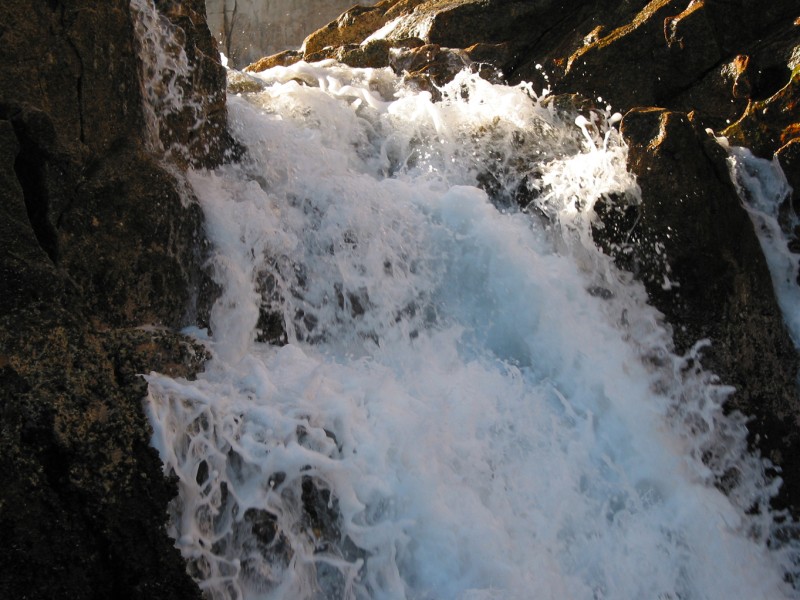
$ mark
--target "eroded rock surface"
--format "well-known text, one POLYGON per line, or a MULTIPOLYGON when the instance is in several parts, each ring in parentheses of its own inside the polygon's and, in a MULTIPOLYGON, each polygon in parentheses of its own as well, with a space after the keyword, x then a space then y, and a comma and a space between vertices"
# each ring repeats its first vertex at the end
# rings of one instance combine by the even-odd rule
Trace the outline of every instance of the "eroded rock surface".
POLYGON ((162 473, 160 460, 149 444, 150 433, 142 403, 147 387, 140 374, 156 370, 190 378, 200 370, 206 352, 173 331, 184 325, 202 323, 208 309, 210 284, 201 269, 205 247, 201 212, 172 173, 186 164, 211 165, 223 159, 229 143, 225 130, 224 74, 205 23, 204 2, 158 2, 158 18, 169 22, 189 67, 181 84, 201 98, 190 114, 178 111, 159 137, 165 148, 181 147, 183 160, 166 170, 163 156, 149 145, 143 98, 149 92, 140 82, 142 47, 135 33, 136 14, 128 0, 59 0, 37 3, 7 0, 0 7, 0 239, 0 455, 4 476, 0 495, 0 598, 198 598, 200 594, 166 531, 166 507, 176 490, 162 473))

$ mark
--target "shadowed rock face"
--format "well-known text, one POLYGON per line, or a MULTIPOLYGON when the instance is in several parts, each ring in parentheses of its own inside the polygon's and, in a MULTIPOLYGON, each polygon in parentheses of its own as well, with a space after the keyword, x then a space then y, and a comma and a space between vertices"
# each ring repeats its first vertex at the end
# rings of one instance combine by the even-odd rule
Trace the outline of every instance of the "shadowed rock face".
MULTIPOLYGON (((738 389, 728 402, 728 409, 737 409, 753 418, 749 425, 752 440, 783 471, 784 483, 777 504, 797 509, 800 496, 800 404, 795 383, 800 364, 796 350, 784 326, 781 312, 773 295, 771 278, 750 218, 743 209, 727 172, 725 151, 686 114, 651 108, 629 110, 621 124, 621 132, 630 149, 628 166, 636 175, 642 191, 642 204, 638 207, 636 224, 627 233, 632 254, 617 257, 620 264, 637 274, 644 282, 652 303, 659 308, 674 327, 674 341, 679 352, 686 352, 699 339, 710 339, 713 345, 704 352, 704 365, 721 376, 722 382, 738 389), (665 285, 665 275, 680 287, 665 285)), ((595 238, 609 242, 608 236, 595 238)))
MULTIPOLYGON (((147 388, 139 374, 154 370, 190 377, 203 367, 204 352, 170 329, 202 321, 211 298, 201 266, 205 247, 200 209, 182 194, 179 183, 146 148, 138 47, 129 1, 55 0, 35 3, 7 0, 0 7, 0 280, 0 463, 4 475, 0 496, 0 598, 194 598, 200 595, 165 530, 167 502, 175 495, 174 485, 162 475, 160 459, 149 445, 150 431, 141 405, 147 388)), ((160 132, 164 146, 185 145, 182 164, 212 165, 226 152, 224 75, 204 19, 203 2, 157 2, 174 27, 191 67, 189 80, 180 82, 204 100, 195 110, 202 127, 179 114, 160 132)))
MULTIPOLYGON (((423 44, 437 47, 437 53, 463 51, 477 44, 483 50, 470 58, 476 69, 487 63, 500 70, 508 82, 531 81, 537 89, 549 86, 553 92, 580 93, 623 112, 637 106, 656 106, 684 112, 695 111, 699 123, 719 131, 746 115, 745 129, 751 136, 734 127, 727 132, 739 142, 753 147, 759 155, 770 154, 798 135, 796 112, 797 86, 789 84, 800 60, 800 28, 795 2, 780 0, 765 5, 743 0, 646 0, 580 2, 481 0, 384 0, 371 7, 354 7, 306 38, 302 51, 255 63, 247 69, 254 71, 303 59, 335 58, 353 66, 391 67, 398 73, 406 72, 415 82, 424 79, 426 65, 416 62, 413 70, 392 56, 423 44), (365 50, 376 37, 384 41, 384 48, 365 59, 365 50), (764 118, 766 103, 775 106, 769 119, 764 118)), ((449 70, 436 69, 436 84, 465 66, 463 61, 452 61, 449 70)))

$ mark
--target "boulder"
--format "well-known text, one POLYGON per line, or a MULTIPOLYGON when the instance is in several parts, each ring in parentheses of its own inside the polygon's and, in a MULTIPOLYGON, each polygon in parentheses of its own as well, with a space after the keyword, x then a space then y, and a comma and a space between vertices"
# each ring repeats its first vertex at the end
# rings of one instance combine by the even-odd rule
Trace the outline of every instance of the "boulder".
POLYGON ((244 68, 244 72, 261 72, 276 66, 288 66, 297 62, 303 59, 303 52, 292 50, 286 50, 276 54, 264 57, 244 68))
POLYGON ((6 598, 200 598, 199 590, 187 575, 185 564, 165 531, 166 506, 176 493, 174 483, 164 478, 159 457, 149 444, 150 435, 142 404, 147 386, 138 374, 156 368, 180 376, 190 376, 199 369, 204 353, 177 335, 130 329, 99 333, 85 330, 78 315, 41 303, 2 321, 3 334, 0 362, 0 459, 5 477, 0 499, 0 526, 3 560, 0 570, 0 593, 6 598))
POLYGON ((392 4, 391 0, 386 0, 373 7, 367 6, 354 6, 326 25, 306 37, 301 48, 305 55, 312 55, 328 47, 337 47, 349 44, 359 44, 375 31, 381 28, 389 19, 386 13, 387 5, 392 4))
POLYGON ((637 106, 664 106, 664 101, 689 87, 721 60, 721 52, 712 33, 712 26, 702 1, 693 3, 683 11, 685 3, 680 0, 653 0, 644 6, 630 22, 598 36, 574 51, 569 57, 563 74, 558 80, 559 89, 579 92, 591 98, 601 97, 617 109, 637 106))
POLYGON ((220 50, 227 56, 229 66, 240 69, 264 56, 268 56, 284 50, 299 48, 307 35, 355 4, 368 5, 375 4, 377 0, 305 0, 301 2, 294 0, 206 0, 209 28, 220 45, 220 50))

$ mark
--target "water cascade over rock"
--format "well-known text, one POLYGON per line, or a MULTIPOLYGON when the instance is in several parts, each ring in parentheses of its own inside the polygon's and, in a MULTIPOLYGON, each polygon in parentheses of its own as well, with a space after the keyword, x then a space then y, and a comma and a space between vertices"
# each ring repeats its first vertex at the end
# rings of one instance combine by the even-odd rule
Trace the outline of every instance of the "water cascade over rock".
POLYGON ((294 48, 226 76, 200 0, 59 0, 31 5, 9 0, 0 5, 0 175, 3 217, 0 221, 0 461, 7 476, 0 493, 0 597, 39 598, 737 598, 797 598, 800 481, 797 378, 796 258, 798 145, 797 94, 800 16, 792 2, 645 1, 579 3, 482 0, 390 0, 351 9, 294 48))
POLYGON ((229 99, 232 128, 248 152, 242 162, 189 177, 207 217, 214 277, 223 291, 210 316, 213 335, 198 331, 213 357, 195 381, 149 374, 148 412, 155 431, 153 440, 169 471, 178 475, 180 495, 172 505, 171 531, 204 591, 218 598, 638 598, 653 592, 662 597, 790 597, 797 555, 793 523, 768 506, 779 485, 766 462, 748 449, 745 417, 722 406, 735 390, 701 367, 702 342, 679 352, 662 314, 647 304, 647 290, 594 244, 594 229, 612 226, 599 220, 595 206, 638 208, 642 200, 616 115, 539 99, 529 85, 499 86, 465 70, 440 89, 440 100, 416 91, 388 70, 357 69, 330 62, 273 68, 254 77, 252 90, 229 99), (275 314, 285 331, 272 345, 260 341, 264 313, 275 314))
MULTIPOLYGON (((685 351, 702 338, 712 342, 704 352, 706 365, 738 390, 729 404, 755 417, 750 430, 765 451, 787 474, 781 504, 800 506, 800 467, 793 457, 800 456, 797 387, 798 357, 769 284, 770 276, 752 225, 727 171, 725 150, 715 141, 712 129, 768 158, 775 152, 793 182, 800 170, 795 149, 800 131, 797 111, 800 50, 800 17, 793 2, 772 2, 767 9, 752 3, 708 0, 607 3, 504 2, 468 0, 408 2, 385 0, 362 15, 338 19, 308 37, 301 53, 271 56, 248 67, 253 72, 267 66, 330 57, 355 66, 389 67, 419 88, 438 95, 438 88, 465 67, 496 81, 531 81, 535 92, 547 87, 554 93, 583 95, 583 99, 568 96, 554 102, 588 109, 595 105, 627 113, 620 129, 631 148, 630 166, 642 189, 642 204, 604 215, 605 201, 597 207, 608 226, 594 228, 595 240, 645 283, 651 301, 673 325, 678 350, 685 351)), ((788 238, 797 236, 785 220, 788 238)), ((491 191, 492 182, 484 178, 482 186, 491 191)))

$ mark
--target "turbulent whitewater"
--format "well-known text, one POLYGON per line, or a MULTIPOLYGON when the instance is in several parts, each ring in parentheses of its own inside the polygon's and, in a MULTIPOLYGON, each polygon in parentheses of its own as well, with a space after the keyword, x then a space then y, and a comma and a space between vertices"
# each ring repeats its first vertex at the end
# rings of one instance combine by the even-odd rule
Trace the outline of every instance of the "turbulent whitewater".
POLYGON ((670 332, 640 286, 594 247, 591 234, 601 226, 592 209, 596 200, 637 203, 639 189, 625 168, 626 150, 613 126, 617 117, 601 110, 580 116, 522 87, 497 86, 462 72, 435 103, 429 93, 412 91, 387 70, 353 69, 330 62, 271 69, 248 83, 253 91, 229 98, 231 128, 248 152, 242 163, 189 174, 215 248, 211 267, 222 292, 212 311, 211 331, 192 331, 214 356, 196 382, 149 374, 148 412, 166 471, 180 480, 170 527, 194 577, 211 598, 492 599, 772 599, 796 596, 786 577, 796 571, 797 549, 778 535, 781 516, 768 512, 768 501, 781 482, 765 477, 765 461, 747 452, 744 416, 723 414, 722 405, 732 390, 697 365, 704 341, 685 357, 673 354, 670 332), (267 345, 264 324, 283 321, 285 338, 267 345))

